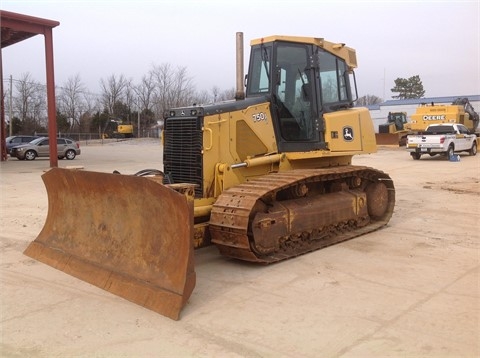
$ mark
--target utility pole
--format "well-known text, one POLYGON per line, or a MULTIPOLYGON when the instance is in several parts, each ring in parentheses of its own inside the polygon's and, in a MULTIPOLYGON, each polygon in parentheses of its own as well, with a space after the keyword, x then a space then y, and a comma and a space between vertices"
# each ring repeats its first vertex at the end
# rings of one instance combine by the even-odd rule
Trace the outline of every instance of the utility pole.
POLYGON ((386 68, 384 68, 383 84, 383 101, 387 100, 385 98, 386 79, 386 68))
POLYGON ((138 130, 137 138, 140 138, 140 132, 141 134, 140 127, 140 111, 138 108, 137 115, 137 132, 138 130))
POLYGON ((12 80, 12 75, 10 75, 10 83, 9 102, 9 123, 9 136, 12 136, 13 118, 13 112, 12 103, 13 105, 12 98, 12 92, 13 92, 12 88, 13 78, 12 80))

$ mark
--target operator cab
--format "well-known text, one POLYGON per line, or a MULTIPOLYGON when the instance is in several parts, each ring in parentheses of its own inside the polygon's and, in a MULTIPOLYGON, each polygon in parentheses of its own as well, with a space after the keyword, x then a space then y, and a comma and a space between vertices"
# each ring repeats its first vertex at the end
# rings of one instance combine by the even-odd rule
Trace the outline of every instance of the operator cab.
MULTIPOLYGON (((324 113, 331 112, 353 107, 352 91, 350 85, 350 74, 353 74, 353 65, 349 66, 346 61, 323 48, 329 45, 333 48, 334 44, 315 38, 273 37, 252 42, 251 52, 246 93, 246 97, 269 96, 272 108, 273 123, 279 152, 302 151, 325 149, 324 123, 323 118, 324 113)), ((353 50, 345 47, 351 53, 356 54, 353 50)))
POLYGON ((387 119, 387 123, 394 123, 397 131, 400 131, 404 129, 405 124, 409 123, 408 122, 406 113, 402 112, 389 112, 387 119))

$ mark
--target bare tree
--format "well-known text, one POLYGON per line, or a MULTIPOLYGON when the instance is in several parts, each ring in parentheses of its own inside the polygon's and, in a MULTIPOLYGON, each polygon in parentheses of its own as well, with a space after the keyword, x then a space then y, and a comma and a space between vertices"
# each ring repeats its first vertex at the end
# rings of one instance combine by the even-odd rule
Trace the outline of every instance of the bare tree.
POLYGON ((114 111, 116 102, 121 102, 125 100, 125 92, 129 82, 124 75, 117 76, 113 74, 106 79, 107 80, 102 79, 100 80, 101 90, 102 88, 101 100, 103 105, 108 111, 111 115, 116 116, 114 111))
MULTIPOLYGON (((103 108, 101 98, 98 94, 90 93, 92 92, 85 91, 83 94, 83 101, 85 108, 83 112, 80 117, 80 126, 81 132, 87 132, 91 131, 91 126, 93 114, 97 112, 101 112, 103 108)), ((99 134, 100 133, 101 129, 98 129, 99 134)))
POLYGON ((154 106, 156 114, 162 114, 169 108, 189 105, 193 104, 195 96, 195 89, 185 67, 178 67, 177 69, 173 69, 169 63, 158 66, 154 65, 150 73, 155 85, 154 106))
POLYGON ((235 99, 235 95, 236 91, 234 87, 231 88, 226 90, 224 90, 218 94, 218 100, 220 101, 224 101, 231 100, 235 99))
POLYGON ((33 103, 32 110, 30 116, 32 119, 34 124, 35 130, 48 128, 48 122, 46 98, 47 95, 46 90, 46 86, 36 82, 35 86, 35 90, 33 98, 33 103))
POLYGON ((13 104, 14 110, 18 115, 19 118, 22 123, 23 132, 33 132, 39 130, 40 128, 42 118, 45 119, 46 115, 46 92, 45 87, 34 81, 30 73, 23 73, 20 80, 15 81, 16 96, 13 99, 13 104))
MULTIPOLYGON (((196 94, 194 98, 194 103, 199 104, 206 104, 214 102, 212 99, 212 96, 208 91, 204 90, 197 93, 196 94)), ((214 96, 213 96, 214 99, 216 97, 214 96)))
POLYGON ((178 67, 174 75, 173 89, 172 96, 173 106, 179 106, 192 105, 195 95, 195 87, 193 84, 192 78, 188 76, 188 72, 186 67, 178 67))
POLYGON ((16 95, 14 99, 14 109, 18 114, 21 121, 25 121, 29 114, 30 108, 34 105, 32 104, 36 87, 35 83, 34 83, 30 73, 27 72, 21 75, 21 79, 15 82, 16 95))
POLYGON ((218 96, 219 98, 220 88, 218 86, 214 86, 213 88, 212 86, 211 92, 213 97, 213 101, 214 103, 218 101, 219 100, 218 96))
POLYGON ((152 71, 151 70, 148 74, 143 76, 140 84, 134 87, 134 90, 137 97, 137 103, 139 111, 147 110, 151 110, 153 97, 155 92, 155 83, 152 71))
MULTIPOLYGON (((155 91, 156 90, 154 76, 151 70, 148 74, 143 76, 139 85, 133 87, 136 97, 136 104, 137 114, 139 121, 138 125, 141 127, 137 129, 140 134, 140 128, 144 129, 148 128, 154 124, 155 124, 155 120, 153 110, 155 91)), ((160 113, 159 119, 163 113, 160 113)))
POLYGON ((382 99, 376 96, 372 95, 367 95, 360 97, 356 102, 356 106, 364 106, 373 105, 377 104, 382 103, 382 99))
POLYGON ((137 101, 136 98, 136 94, 133 86, 131 80, 127 80, 127 85, 124 92, 125 94, 124 99, 125 97, 125 104, 128 109, 127 118, 122 118, 128 121, 130 123, 132 119, 130 116, 132 111, 136 106, 137 101))
POLYGON ((58 105, 59 109, 67 118, 70 124, 71 128, 75 126, 80 127, 80 118, 87 107, 85 101, 84 95, 86 91, 84 86, 81 81, 79 74, 76 74, 75 76, 68 78, 61 88, 58 98, 58 105))

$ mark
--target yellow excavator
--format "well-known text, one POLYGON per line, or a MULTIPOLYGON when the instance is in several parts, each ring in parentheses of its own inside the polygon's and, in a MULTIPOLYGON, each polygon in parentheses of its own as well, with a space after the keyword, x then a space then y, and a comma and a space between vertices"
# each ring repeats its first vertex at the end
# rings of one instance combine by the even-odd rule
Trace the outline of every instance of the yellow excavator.
POLYGON ((169 109, 165 114, 163 171, 147 169, 131 175, 53 168, 42 175, 49 201, 47 219, 41 232, 25 251, 27 255, 177 321, 195 286, 194 249, 213 244, 227 257, 264 264, 285 260, 377 230, 389 222, 395 203, 394 183, 387 173, 369 167, 352 165, 353 155, 376 152, 375 132, 368 109, 352 106, 357 98, 354 70, 357 66, 356 51, 342 43, 329 42, 321 38, 282 36, 271 36, 252 40, 248 76, 243 75, 243 33, 237 33, 237 81, 236 99, 228 102, 169 109))
POLYGON ((129 124, 122 124, 122 120, 113 119, 109 119, 106 123, 102 132, 102 139, 113 138, 130 138, 134 137, 134 132, 133 125, 129 124))
POLYGON ((410 128, 413 133, 418 133, 424 131, 428 125, 445 123, 458 124, 463 124, 473 133, 480 133, 479 122, 480 122, 479 115, 475 110, 469 101, 469 99, 465 97, 466 98, 456 98, 451 105, 430 103, 423 103, 417 108, 415 113, 411 117, 411 121, 410 128))
MULTIPOLYGON (((417 108, 415 113, 411 117, 411 121, 409 124, 409 132, 406 134, 421 134, 429 125, 446 123, 453 124, 462 124, 473 134, 480 138, 480 117, 470 102, 468 98, 464 97, 458 97, 450 104, 423 103, 417 108)), ((477 148, 480 148, 480 139, 477 142, 477 148)))

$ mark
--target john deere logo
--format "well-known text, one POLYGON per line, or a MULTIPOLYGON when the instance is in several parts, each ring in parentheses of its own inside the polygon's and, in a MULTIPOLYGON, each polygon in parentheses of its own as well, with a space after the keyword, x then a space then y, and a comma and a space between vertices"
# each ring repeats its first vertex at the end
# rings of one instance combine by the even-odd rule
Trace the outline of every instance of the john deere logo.
POLYGON ((353 131, 352 127, 346 126, 347 127, 343 127, 343 139, 346 141, 352 141, 354 138, 353 131))

